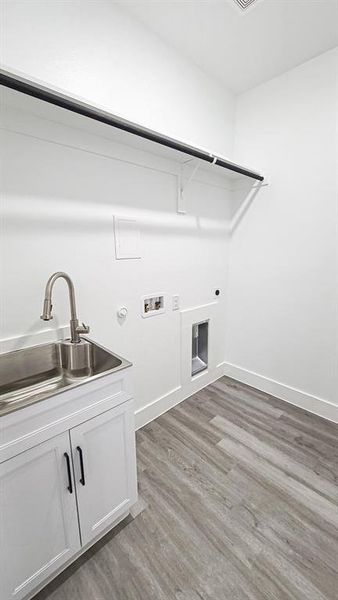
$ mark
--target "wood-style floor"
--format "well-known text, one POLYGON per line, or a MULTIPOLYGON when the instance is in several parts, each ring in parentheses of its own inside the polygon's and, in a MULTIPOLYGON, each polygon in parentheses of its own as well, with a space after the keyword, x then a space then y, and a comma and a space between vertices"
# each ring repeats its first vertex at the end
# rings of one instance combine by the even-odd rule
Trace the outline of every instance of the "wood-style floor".
POLYGON ((38 595, 34 600, 338 600, 338 426, 227 378, 222 378, 137 432, 137 451, 141 500, 132 518, 128 519, 38 595))

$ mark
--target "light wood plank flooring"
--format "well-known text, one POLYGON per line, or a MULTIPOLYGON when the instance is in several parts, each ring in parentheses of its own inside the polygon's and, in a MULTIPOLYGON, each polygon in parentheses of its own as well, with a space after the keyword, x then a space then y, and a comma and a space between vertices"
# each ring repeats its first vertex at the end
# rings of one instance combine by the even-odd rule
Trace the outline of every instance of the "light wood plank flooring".
POLYGON ((338 600, 338 426, 255 390, 224 377, 188 399, 138 432, 137 447, 140 493, 140 501, 133 514, 37 596, 34 600, 338 600))

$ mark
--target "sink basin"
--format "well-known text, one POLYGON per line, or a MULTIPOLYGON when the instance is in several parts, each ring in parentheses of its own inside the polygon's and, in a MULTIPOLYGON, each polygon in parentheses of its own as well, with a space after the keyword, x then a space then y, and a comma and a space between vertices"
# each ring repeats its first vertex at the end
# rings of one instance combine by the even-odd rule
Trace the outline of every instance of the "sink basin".
POLYGON ((80 343, 72 344, 69 340, 35 346, 0 355, 0 416, 8 413, 61 392, 124 368, 132 364, 90 340, 82 338, 80 343))

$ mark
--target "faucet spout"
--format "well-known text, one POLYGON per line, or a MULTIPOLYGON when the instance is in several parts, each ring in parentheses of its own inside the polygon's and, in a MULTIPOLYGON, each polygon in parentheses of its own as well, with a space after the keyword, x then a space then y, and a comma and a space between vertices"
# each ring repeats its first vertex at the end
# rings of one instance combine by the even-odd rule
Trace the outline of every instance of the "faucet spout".
POLYGON ((57 279, 62 278, 65 280, 68 286, 71 318, 70 320, 71 342, 74 343, 79 343, 81 340, 79 333, 89 333, 89 327, 83 324, 79 324, 76 311, 75 292, 74 286, 72 281, 68 274, 64 272, 55 272, 47 281, 45 292, 45 296, 41 318, 43 320, 47 321, 52 319, 52 293, 53 287, 57 279))
POLYGON ((48 321, 52 319, 53 319, 53 317, 51 313, 52 309, 51 299, 45 298, 44 301, 43 308, 43 312, 40 318, 43 320, 48 321))

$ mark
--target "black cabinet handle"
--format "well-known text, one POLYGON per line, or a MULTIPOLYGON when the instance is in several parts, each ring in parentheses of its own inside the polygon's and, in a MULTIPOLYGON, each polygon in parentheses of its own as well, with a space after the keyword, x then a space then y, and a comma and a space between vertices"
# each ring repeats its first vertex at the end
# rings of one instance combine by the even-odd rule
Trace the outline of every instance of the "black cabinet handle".
POLYGON ((67 469, 68 479, 68 484, 69 484, 67 488, 71 495, 73 493, 73 489, 71 471, 71 467, 70 460, 69 456, 67 452, 66 453, 65 451, 64 456, 66 460, 67 469))
POLYGON ((80 446, 76 446, 78 447, 76 448, 79 453, 80 466, 81 472, 81 476, 80 480, 79 480, 82 485, 85 486, 85 480, 84 469, 83 458, 83 454, 82 450, 80 446))

